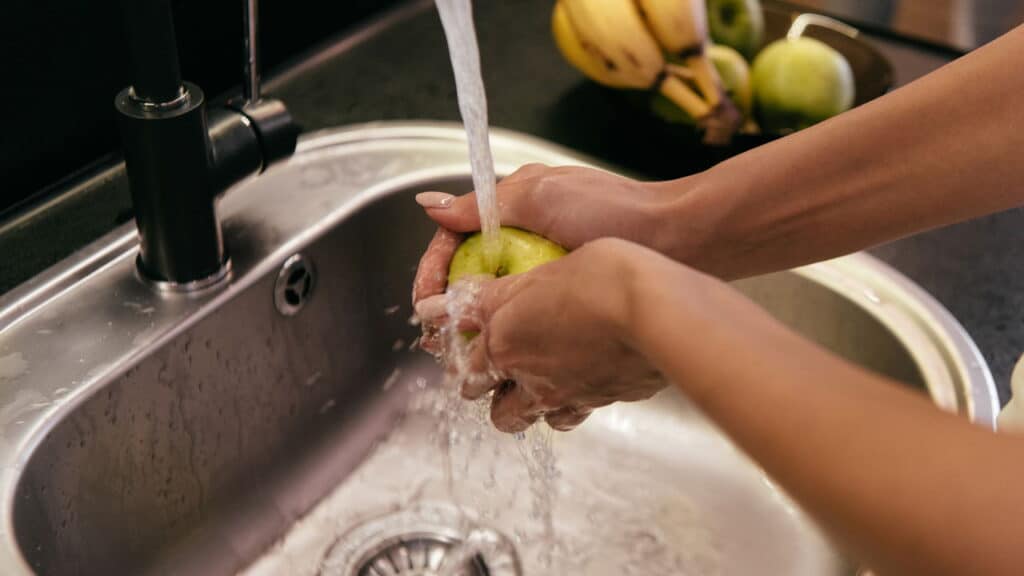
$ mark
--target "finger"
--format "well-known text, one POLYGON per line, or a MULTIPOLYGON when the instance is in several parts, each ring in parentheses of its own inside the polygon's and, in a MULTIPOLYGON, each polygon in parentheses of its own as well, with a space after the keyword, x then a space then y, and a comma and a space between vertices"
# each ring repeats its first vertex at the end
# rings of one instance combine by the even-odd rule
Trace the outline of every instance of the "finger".
POLYGON ((534 275, 529 272, 482 281, 474 286, 475 292, 471 298, 467 298, 462 309, 462 317, 460 321, 460 329, 482 331, 486 329, 495 312, 525 286, 534 275))
MULTIPOLYGON (((518 227, 542 234, 542 222, 538 220, 543 217, 544 211, 534 207, 536 178, 549 168, 540 164, 528 164, 497 183, 496 192, 500 220, 503 225, 518 227)), ((438 192, 424 192, 416 195, 416 200, 425 210, 428 216, 444 228, 461 233, 475 232, 481 228, 475 191, 459 196, 438 192)))
POLYGON ((416 195, 416 202, 426 211, 427 215, 442 227, 457 232, 470 232, 479 230, 480 226, 475 194, 470 193, 459 196, 438 192, 424 192, 416 195))
POLYGON ((487 356, 485 338, 479 335, 470 342, 468 369, 471 374, 462 384, 460 392, 463 397, 468 400, 475 400, 483 396, 492 390, 496 389, 508 379, 492 366, 487 356))
POLYGON ((448 269, 453 255, 462 239, 460 234, 443 228, 439 228, 428 246, 419 263, 416 276, 414 280, 412 296, 414 304, 421 300, 444 292, 447 285, 448 269))
POLYGON ((545 414, 545 422, 552 428, 558 431, 569 431, 580 425, 589 416, 590 411, 586 409, 570 407, 565 407, 545 414))
POLYGON ((415 303, 414 308, 417 317, 422 323, 437 326, 443 324, 447 315, 447 311, 448 297, 444 294, 439 294, 424 298, 415 303))
POLYGON ((541 415, 538 398, 520 383, 505 383, 496 390, 491 407, 491 418, 493 423, 498 430, 508 433, 522 432, 534 423, 541 415))
POLYGON ((497 390, 508 381, 499 378, 495 378, 492 374, 485 372, 470 373, 463 381, 460 387, 460 395, 466 400, 477 400, 493 390, 497 390))
POLYGON ((443 349, 440 331, 435 326, 424 325, 419 339, 417 345, 420 349, 432 354, 439 354, 443 349))

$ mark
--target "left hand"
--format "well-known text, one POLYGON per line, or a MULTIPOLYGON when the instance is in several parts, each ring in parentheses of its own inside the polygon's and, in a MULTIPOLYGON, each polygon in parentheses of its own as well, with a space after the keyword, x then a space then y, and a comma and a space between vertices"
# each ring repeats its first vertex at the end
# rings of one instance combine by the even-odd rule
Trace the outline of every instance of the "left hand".
MULTIPOLYGON (((604 239, 588 243, 559 260, 537 267, 529 272, 485 282, 459 325, 460 330, 474 329, 481 333, 469 344, 469 371, 475 375, 462 384, 462 395, 473 400, 494 389, 491 414, 495 427, 506 432, 523 431, 542 416, 553 429, 568 430, 581 423, 592 409, 618 401, 646 400, 667 385, 658 371, 626 341, 624 328, 629 316, 631 267, 658 254, 624 240, 604 239)), ((447 295, 437 295, 420 302, 416 309, 424 323, 443 323, 447 295)))

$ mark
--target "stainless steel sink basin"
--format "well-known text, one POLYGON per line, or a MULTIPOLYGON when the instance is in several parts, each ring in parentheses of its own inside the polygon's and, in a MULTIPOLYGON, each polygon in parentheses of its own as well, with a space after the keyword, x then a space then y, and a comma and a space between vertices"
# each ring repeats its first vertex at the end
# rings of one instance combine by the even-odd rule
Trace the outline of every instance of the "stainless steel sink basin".
MULTIPOLYGON (((550 486, 530 482, 522 453, 547 437, 535 430, 525 438, 501 437, 462 412, 455 421, 430 401, 438 373, 430 358, 408 348, 415 338, 408 294, 415 264, 433 228, 410 198, 426 188, 464 192, 469 185, 463 135, 457 126, 385 123, 308 136, 291 162, 229 192, 220 205, 233 266, 231 281, 195 295, 158 292, 135 277, 135 230, 128 225, 0 300, 0 574, 328 574, 340 553, 365 563, 388 554, 439 555, 459 538, 457 527, 443 527, 450 499, 436 423, 441 414, 463 439, 449 450, 461 513, 476 518, 516 550, 488 569, 496 576, 519 562, 525 574, 542 574, 536 502, 547 489, 556 490, 554 563, 569 574, 702 573, 822 574, 849 570, 814 526, 753 464, 679 395, 670 392, 644 403, 610 407, 575 432, 553 438, 561 479, 550 486), (418 522, 434 523, 410 536, 392 530, 418 522)), ((864 254, 742 282, 741 289, 785 322, 838 353, 929 393, 938 405, 992 428, 998 400, 987 367, 961 328, 935 301, 887 266, 864 254)), ((584 163, 573 154, 521 135, 495 131, 493 151, 502 174, 526 162, 584 163)))

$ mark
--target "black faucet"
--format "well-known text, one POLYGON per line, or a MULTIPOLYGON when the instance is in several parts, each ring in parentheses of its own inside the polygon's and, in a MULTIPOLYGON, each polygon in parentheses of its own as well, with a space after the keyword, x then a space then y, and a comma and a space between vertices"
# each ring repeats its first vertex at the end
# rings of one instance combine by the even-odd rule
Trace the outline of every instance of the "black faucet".
POLYGON ((281 101, 260 98, 257 53, 257 0, 245 0, 245 75, 242 101, 207 113, 204 94, 198 86, 181 80, 170 0, 121 0, 133 73, 132 85, 119 93, 115 100, 136 222, 141 241, 138 263, 140 274, 160 287, 182 290, 207 286, 225 277, 230 269, 214 204, 219 194, 233 184, 250 175, 261 172, 274 162, 292 155, 300 131, 281 101))

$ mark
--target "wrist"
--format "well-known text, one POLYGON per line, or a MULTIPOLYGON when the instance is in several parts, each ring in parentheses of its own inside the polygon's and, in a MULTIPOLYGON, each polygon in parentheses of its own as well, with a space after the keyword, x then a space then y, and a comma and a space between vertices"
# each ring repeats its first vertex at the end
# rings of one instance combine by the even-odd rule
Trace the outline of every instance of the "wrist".
POLYGON ((657 251, 679 262, 696 269, 719 277, 732 277, 730 229, 729 208, 735 198, 730 192, 729 181, 722 178, 721 173, 713 169, 680 179, 656 183, 665 200, 656 207, 650 228, 654 236, 649 245, 657 251))
POLYGON ((581 301, 588 307, 590 315, 597 321, 596 328, 613 340, 624 342, 630 339, 636 323, 636 304, 642 296, 642 281, 638 282, 639 276, 650 276, 643 271, 651 256, 659 257, 644 246, 623 239, 607 237, 589 242, 573 252, 574 256, 589 258, 598 265, 589 267, 586 278, 580 278, 581 284, 597 289, 580 290, 581 301))
POLYGON ((684 313, 685 309, 680 309, 675 296, 688 293, 694 276, 704 276, 679 264, 666 256, 644 246, 623 241, 610 241, 617 243, 611 247, 615 250, 614 255, 603 256, 614 262, 612 278, 616 289, 607 292, 613 295, 613 305, 606 308, 612 312, 606 315, 606 322, 614 338, 625 345, 642 352, 641 345, 651 327, 658 326, 661 319, 660 312, 671 310, 672 315, 684 313), (665 298, 673 300, 670 304, 665 298))

